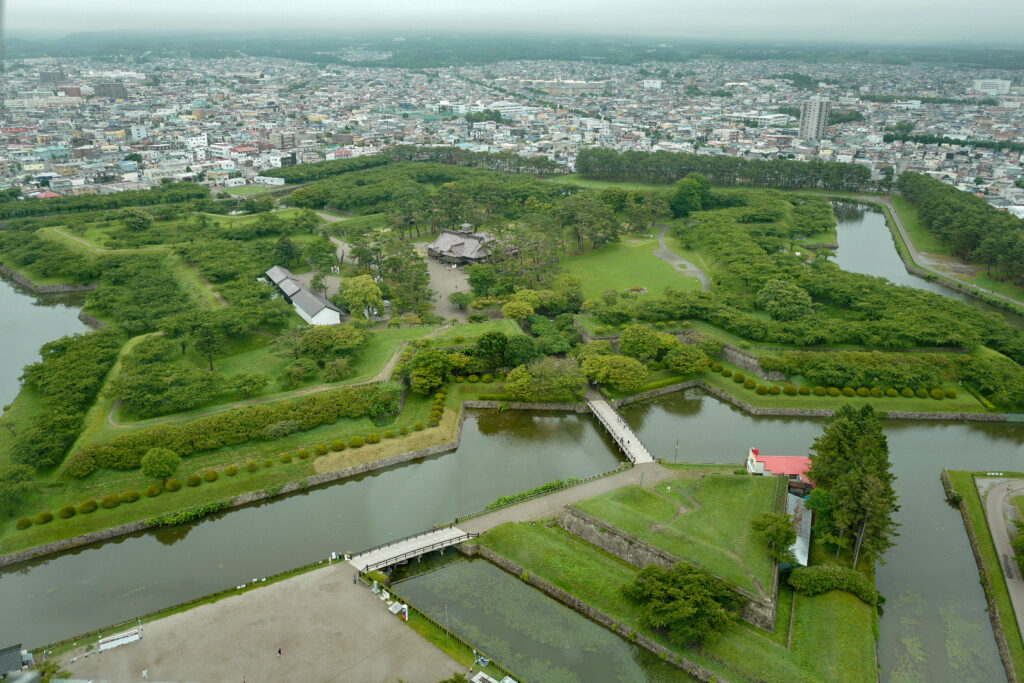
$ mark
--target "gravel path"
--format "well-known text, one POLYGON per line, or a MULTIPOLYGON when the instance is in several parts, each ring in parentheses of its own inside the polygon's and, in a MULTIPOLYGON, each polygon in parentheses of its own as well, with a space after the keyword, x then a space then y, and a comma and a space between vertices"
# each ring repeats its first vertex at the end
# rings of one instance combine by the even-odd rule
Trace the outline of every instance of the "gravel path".
POLYGON ((693 263, 675 253, 667 245, 665 238, 670 226, 663 224, 655 224, 661 229, 658 235, 659 248, 653 252, 654 256, 670 264, 681 274, 699 279, 703 290, 708 292, 711 287, 711 281, 707 274, 693 263))

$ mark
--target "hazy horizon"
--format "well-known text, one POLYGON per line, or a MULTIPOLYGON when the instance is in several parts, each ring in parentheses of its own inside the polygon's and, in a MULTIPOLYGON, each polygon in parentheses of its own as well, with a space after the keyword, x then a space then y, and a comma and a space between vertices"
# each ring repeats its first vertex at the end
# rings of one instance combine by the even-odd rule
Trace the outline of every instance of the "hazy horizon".
POLYGON ((56 39, 72 33, 125 30, 242 33, 257 31, 302 31, 350 33, 459 32, 608 36, 774 43, 790 41, 802 43, 838 42, 884 45, 994 44, 1004 47, 1024 48, 1019 28, 1024 25, 1024 3, 1019 0, 977 0, 968 11, 935 8, 934 0, 864 0, 856 5, 807 0, 771 4, 758 0, 723 0, 713 6, 688 0, 636 0, 626 3, 601 0, 522 0, 514 5, 487 0, 432 0, 428 3, 405 0, 384 0, 372 6, 349 10, 330 0, 309 0, 299 5, 284 6, 277 0, 152 0, 144 4, 134 0, 16 0, 4 2, 3 28, 5 36, 56 39))

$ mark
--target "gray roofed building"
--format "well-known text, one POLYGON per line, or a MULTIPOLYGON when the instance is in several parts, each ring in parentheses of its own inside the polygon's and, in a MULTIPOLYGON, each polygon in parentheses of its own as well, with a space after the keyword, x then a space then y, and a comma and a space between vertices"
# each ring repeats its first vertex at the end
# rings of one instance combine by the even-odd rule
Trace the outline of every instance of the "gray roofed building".
POLYGON ((279 266, 274 266, 264 273, 281 291, 294 307, 297 313, 308 323, 314 325, 335 325, 341 323, 341 311, 322 295, 305 287, 302 282, 287 269, 279 266))
POLYGON ((428 254, 436 259, 456 263, 465 263, 470 262, 477 263, 485 261, 490 257, 491 247, 494 241, 488 233, 473 233, 467 230, 443 230, 439 236, 427 248, 428 254))
POLYGON ((21 644, 18 644, 0 649, 0 678, 2 678, 7 674, 14 672, 21 672, 23 664, 23 658, 21 652, 21 644))

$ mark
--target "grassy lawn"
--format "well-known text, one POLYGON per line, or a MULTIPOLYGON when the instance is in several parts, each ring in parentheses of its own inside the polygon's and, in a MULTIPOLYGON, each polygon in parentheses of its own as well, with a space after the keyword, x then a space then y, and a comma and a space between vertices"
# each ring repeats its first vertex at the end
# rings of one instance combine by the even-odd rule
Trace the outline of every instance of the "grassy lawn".
POLYGON ((1024 674, 1024 645, 1002 571, 1000 560, 991 537, 984 511, 984 507, 974 481, 974 473, 967 471, 954 471, 946 470, 947 474, 954 491, 961 495, 969 518, 976 534, 983 564, 991 582, 993 598, 1005 633, 1013 666, 1019 679, 1024 674))
POLYGON ((694 562, 720 577, 756 594, 771 591, 772 566, 764 540, 750 528, 750 521, 760 513, 771 511, 774 499, 776 480, 769 478, 715 474, 701 478, 674 479, 658 484, 652 491, 635 486, 627 487, 575 504, 580 510, 684 559, 694 562))
POLYGON ((508 319, 500 319, 478 323, 465 323, 452 326, 436 336, 431 338, 431 343, 436 346, 446 346, 471 343, 484 334, 494 331, 501 332, 508 336, 521 335, 525 333, 515 321, 508 319))
POLYGON ((596 298, 609 289, 620 292, 632 287, 646 287, 650 295, 660 296, 668 285, 685 290, 696 290, 700 288, 699 280, 681 274, 670 265, 654 256, 653 251, 659 247, 657 241, 649 238, 640 239, 626 238, 621 242, 607 245, 599 249, 582 254, 565 258, 561 264, 569 273, 582 279, 584 298, 596 298))
POLYGON ((897 213, 908 235, 914 246, 918 251, 945 256, 950 256, 951 252, 948 246, 944 245, 938 238, 921 225, 918 220, 918 209, 912 204, 901 197, 894 196, 892 200, 897 213))
POLYGON ((243 186, 227 188, 223 188, 219 191, 223 191, 235 196, 246 196, 260 194, 274 188, 270 186, 260 185, 246 185, 243 186))
POLYGON ((875 681, 873 617, 870 609, 851 595, 835 592, 812 598, 798 597, 792 650, 787 648, 791 594, 787 589, 779 592, 786 605, 778 608, 775 635, 742 623, 731 623, 718 638, 704 645, 701 650, 673 647, 663 635, 640 626, 640 611, 621 595, 621 587, 636 577, 636 569, 557 528, 550 528, 542 523, 504 524, 482 536, 480 542, 546 580, 578 597, 626 625, 638 630, 709 669, 718 676, 733 681, 818 681, 822 680, 875 681))

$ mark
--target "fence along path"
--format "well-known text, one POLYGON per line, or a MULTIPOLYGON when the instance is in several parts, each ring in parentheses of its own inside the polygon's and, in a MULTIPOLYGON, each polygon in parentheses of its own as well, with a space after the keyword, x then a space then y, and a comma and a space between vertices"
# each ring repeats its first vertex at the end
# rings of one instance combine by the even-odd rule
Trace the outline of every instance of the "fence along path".
POLYGON ((610 434, 628 458, 635 464, 652 463, 654 459, 631 428, 604 399, 588 398, 587 403, 591 411, 610 434))

